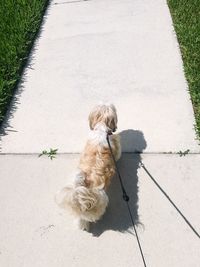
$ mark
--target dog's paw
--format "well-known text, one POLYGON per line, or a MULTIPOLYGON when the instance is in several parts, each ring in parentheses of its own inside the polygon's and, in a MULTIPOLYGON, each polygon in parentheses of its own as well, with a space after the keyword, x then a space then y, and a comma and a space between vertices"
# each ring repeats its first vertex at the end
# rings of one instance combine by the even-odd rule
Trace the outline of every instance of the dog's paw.
POLYGON ((82 219, 77 219, 76 222, 77 228, 81 230, 89 231, 89 222, 82 219))
POLYGON ((89 231, 89 222, 84 220, 80 220, 79 225, 79 229, 87 231, 89 231))

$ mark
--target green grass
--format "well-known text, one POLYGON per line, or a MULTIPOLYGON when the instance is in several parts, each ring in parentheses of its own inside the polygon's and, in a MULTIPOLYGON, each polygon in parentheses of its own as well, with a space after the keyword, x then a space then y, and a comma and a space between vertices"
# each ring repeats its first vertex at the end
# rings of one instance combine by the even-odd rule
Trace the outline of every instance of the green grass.
POLYGON ((21 74, 31 48, 35 37, 39 29, 45 9, 48 3, 48 0, 1 0, 0 3, 0 124, 2 122, 16 86, 21 74))
POLYGON ((199 138, 200 136, 200 0, 168 0, 168 4, 170 9, 174 25, 181 51, 184 65, 185 75, 188 82, 190 92, 195 114, 196 122, 195 128, 199 138))

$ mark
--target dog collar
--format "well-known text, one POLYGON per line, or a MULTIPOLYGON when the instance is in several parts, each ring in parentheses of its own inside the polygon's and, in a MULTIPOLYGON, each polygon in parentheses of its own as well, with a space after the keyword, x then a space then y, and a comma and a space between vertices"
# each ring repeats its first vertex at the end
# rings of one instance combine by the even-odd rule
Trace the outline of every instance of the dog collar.
POLYGON ((108 135, 112 135, 113 134, 111 130, 108 130, 107 133, 108 135))

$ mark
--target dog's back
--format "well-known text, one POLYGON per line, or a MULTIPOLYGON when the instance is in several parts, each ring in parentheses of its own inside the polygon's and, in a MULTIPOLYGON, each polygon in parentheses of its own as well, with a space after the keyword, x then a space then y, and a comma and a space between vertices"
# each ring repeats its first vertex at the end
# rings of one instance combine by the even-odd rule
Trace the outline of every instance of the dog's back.
MULTIPOLYGON (((105 125, 99 125, 91 133, 88 141, 82 154, 80 159, 79 168, 85 175, 85 183, 87 187, 97 187, 102 186, 106 189, 109 185, 111 180, 115 173, 115 167, 107 141, 107 129, 105 125)), ((109 136, 109 137, 113 152, 117 161, 121 154, 120 143, 119 136, 114 134, 109 136)))

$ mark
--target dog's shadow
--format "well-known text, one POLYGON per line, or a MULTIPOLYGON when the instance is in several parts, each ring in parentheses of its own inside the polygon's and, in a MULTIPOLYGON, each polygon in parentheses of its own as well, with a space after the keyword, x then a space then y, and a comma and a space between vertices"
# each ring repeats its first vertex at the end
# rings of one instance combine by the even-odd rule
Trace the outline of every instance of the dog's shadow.
MULTIPOLYGON (((140 154, 146 147, 146 142, 143 133, 139 131, 129 129, 121 132, 120 134, 121 138, 122 151, 123 151, 121 158, 117 163, 119 168, 120 173, 122 177, 123 183, 127 193, 130 198, 129 202, 134 221, 136 225, 140 223, 138 213, 138 179, 137 172, 141 158, 140 154)), ((120 185, 119 178, 115 175, 108 190, 109 204, 105 214, 104 215, 101 220, 96 223, 91 224, 90 232, 95 236, 100 236, 104 231, 109 230, 119 231, 121 232, 130 231, 129 229, 132 225, 129 214, 127 208, 126 202, 122 199, 122 191, 120 185)))

